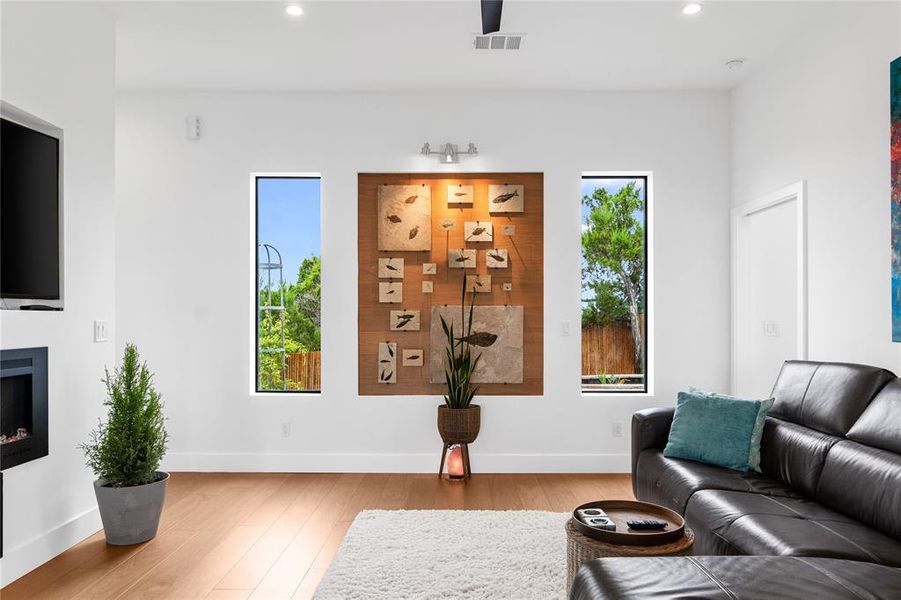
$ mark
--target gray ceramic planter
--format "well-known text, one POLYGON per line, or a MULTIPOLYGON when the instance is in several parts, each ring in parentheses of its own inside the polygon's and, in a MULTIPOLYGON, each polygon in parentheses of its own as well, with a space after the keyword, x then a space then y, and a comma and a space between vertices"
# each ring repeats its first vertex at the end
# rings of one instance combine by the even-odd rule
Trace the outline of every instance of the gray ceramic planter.
POLYGON ((157 472, 162 478, 154 483, 138 486, 117 488, 104 486, 104 481, 99 479, 93 483, 107 543, 113 545, 126 545, 137 544, 152 539, 156 534, 165 497, 169 474, 164 472, 157 472))

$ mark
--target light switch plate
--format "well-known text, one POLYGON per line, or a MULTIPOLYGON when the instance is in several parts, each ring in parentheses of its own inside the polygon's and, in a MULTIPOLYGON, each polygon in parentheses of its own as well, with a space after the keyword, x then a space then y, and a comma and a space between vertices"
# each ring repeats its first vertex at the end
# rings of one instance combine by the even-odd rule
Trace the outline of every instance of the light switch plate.
POLYGON ((764 336, 769 337, 781 337, 781 332, 780 323, 777 321, 764 321, 763 324, 764 336))
POLYGON ((561 326, 561 334, 564 336, 569 336, 571 332, 571 322, 569 321, 562 321, 561 326))
POLYGON ((109 326, 107 320, 94 320, 94 343, 103 343, 109 341, 109 326))

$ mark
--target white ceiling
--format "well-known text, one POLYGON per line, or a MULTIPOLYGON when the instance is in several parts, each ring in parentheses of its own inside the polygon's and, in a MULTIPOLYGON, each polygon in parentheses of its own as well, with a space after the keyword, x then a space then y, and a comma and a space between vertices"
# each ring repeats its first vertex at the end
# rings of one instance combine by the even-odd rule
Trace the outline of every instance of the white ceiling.
POLYGON ((727 89, 790 40, 790 36, 830 8, 827 2, 704 2, 705 10, 695 18, 681 14, 682 2, 513 0, 504 2, 503 31, 527 34, 522 51, 476 51, 471 48, 471 35, 481 29, 479 0, 411 1, 298 1, 306 13, 295 19, 284 14, 285 1, 124 2, 113 5, 117 15, 117 76, 119 89, 291 91, 350 90, 384 91, 395 90, 698 90, 727 89), (745 69, 730 72, 723 64, 734 57, 746 59, 745 69))

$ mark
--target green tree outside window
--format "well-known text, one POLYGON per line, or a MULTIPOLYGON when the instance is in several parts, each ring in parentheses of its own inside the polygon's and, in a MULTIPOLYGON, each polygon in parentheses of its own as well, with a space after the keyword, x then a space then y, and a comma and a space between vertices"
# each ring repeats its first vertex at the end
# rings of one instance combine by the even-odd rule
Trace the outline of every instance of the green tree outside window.
POLYGON ((597 187, 592 194, 583 196, 582 203, 587 209, 581 240, 583 253, 582 286, 586 294, 583 300, 582 324, 602 326, 617 321, 628 321, 633 339, 635 373, 643 373, 645 361, 641 317, 645 309, 645 233, 641 215, 645 214, 645 204, 642 191, 633 181, 613 193, 602 187, 597 187))

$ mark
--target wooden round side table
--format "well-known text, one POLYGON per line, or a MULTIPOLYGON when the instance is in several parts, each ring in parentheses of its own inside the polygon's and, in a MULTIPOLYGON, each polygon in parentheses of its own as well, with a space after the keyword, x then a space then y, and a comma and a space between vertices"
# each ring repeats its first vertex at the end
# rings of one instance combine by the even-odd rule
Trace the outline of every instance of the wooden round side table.
POLYGON ((576 574, 583 563, 590 560, 606 557, 638 557, 661 556, 677 556, 690 555, 694 539, 693 532, 685 525, 683 538, 672 542, 659 545, 622 545, 603 542, 583 535, 574 528, 571 519, 565 525, 567 540, 567 598, 576 574))

